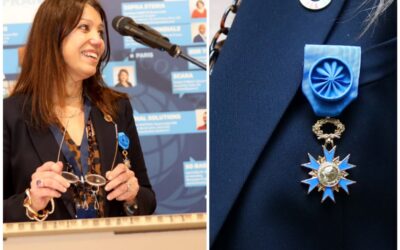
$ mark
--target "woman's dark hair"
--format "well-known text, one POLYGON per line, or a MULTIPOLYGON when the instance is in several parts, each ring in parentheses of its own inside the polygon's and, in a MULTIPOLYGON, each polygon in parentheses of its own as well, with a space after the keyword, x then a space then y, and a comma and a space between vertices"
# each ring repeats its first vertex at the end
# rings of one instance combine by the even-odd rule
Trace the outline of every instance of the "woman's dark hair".
POLYGON ((110 51, 109 36, 107 26, 107 19, 104 11, 100 4, 95 0, 45 0, 39 8, 34 19, 24 52, 21 68, 21 72, 12 95, 16 95, 21 94, 27 96, 31 103, 30 110, 23 110, 30 115, 30 120, 34 126, 42 128, 51 124, 57 121, 53 108, 54 95, 56 95, 63 105, 62 101, 66 93, 65 84, 67 77, 66 64, 63 57, 62 50, 62 44, 64 39, 75 29, 79 22, 86 4, 92 6, 100 15, 105 27, 105 34, 104 38, 105 46, 105 50, 97 66, 96 73, 83 81, 83 92, 86 97, 105 114, 110 114, 115 120, 117 113, 117 100, 125 96, 106 87, 101 72, 109 60, 110 56, 110 51))

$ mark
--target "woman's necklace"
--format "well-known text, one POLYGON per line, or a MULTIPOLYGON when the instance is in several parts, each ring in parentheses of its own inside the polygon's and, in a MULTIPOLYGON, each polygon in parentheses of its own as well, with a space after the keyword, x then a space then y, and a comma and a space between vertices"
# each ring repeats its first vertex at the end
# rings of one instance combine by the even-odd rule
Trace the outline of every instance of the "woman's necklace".
POLYGON ((68 120, 75 117, 79 115, 83 112, 82 108, 77 108, 75 111, 70 114, 66 114, 65 112, 61 111, 56 111, 56 113, 58 117, 58 118, 63 119, 68 119, 68 120))
POLYGON ((68 113, 66 112, 67 110, 64 106, 64 108, 59 107, 61 106, 56 106, 56 111, 55 109, 56 114, 59 119, 70 119, 75 117, 79 115, 83 112, 83 108, 82 106, 83 102, 82 95, 78 95, 73 97, 69 97, 66 99, 71 99, 75 101, 69 101, 69 105, 74 105, 69 109, 76 109, 72 112, 68 113), (77 105, 78 105, 78 107, 74 106, 77 105))

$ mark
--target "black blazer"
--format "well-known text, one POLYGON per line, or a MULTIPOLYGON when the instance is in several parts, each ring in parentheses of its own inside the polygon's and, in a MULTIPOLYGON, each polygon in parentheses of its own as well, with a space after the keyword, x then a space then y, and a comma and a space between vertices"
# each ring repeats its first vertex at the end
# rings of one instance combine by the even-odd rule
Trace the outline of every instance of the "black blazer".
MULTIPOLYGON (((4 161, 4 222, 28 221, 23 203, 25 197, 24 190, 30 186, 31 176, 39 166, 48 161, 56 161, 59 146, 50 130, 47 129, 40 131, 31 126, 29 120, 23 111, 25 100, 28 106, 24 109, 29 111, 29 99, 20 95, 4 99, 4 123, 3 127, 4 145, 3 153, 4 161)), ((119 110, 117 123, 119 132, 125 132, 130 139, 129 156, 134 171, 140 186, 137 198, 139 210, 136 214, 150 214, 154 212, 156 205, 155 195, 149 180, 133 116, 132 108, 128 99, 119 100, 119 110)), ((111 167, 115 149, 115 129, 112 123, 105 121, 104 116, 98 108, 92 107, 90 115, 95 129, 99 150, 103 177, 111 167)), ((55 211, 47 220, 74 219, 74 206, 70 196, 64 193, 61 198, 55 199, 56 205, 55 211)), ((105 200, 105 217, 124 216, 123 202, 105 200)), ((122 163, 122 154, 118 150, 116 164, 122 163)))
POLYGON ((353 0, 334 0, 323 10, 311 11, 304 8, 298 0, 286 1, 245 0, 241 4, 210 79, 210 246, 214 249, 298 249, 302 250, 337 249, 396 249, 396 241, 396 47, 397 43, 396 24, 396 0, 386 11, 376 24, 360 38, 364 22, 375 1, 353 0), (309 178, 308 170, 300 165, 309 162, 307 152, 316 157, 322 154, 322 141, 318 141, 310 128, 318 119, 301 90, 305 44, 355 45, 362 47, 359 97, 349 105, 339 117, 346 127, 341 139, 334 141, 337 146, 336 154, 342 160, 347 154, 351 154, 349 162, 357 166, 349 171, 348 178, 358 182, 349 187, 350 196, 342 190, 335 194, 336 204, 328 200, 321 204, 322 192, 314 190, 307 196, 308 186, 300 182, 309 178))

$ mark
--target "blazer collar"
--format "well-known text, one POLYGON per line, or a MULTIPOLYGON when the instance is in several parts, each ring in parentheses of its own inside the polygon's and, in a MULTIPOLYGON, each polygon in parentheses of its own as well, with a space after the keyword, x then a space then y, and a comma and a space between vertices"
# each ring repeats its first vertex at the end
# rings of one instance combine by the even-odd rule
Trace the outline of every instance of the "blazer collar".
POLYGON ((211 196, 210 205, 211 214, 210 245, 214 241, 246 180, 257 160, 270 139, 290 102, 298 90, 302 79, 302 70, 304 47, 306 43, 324 44, 344 4, 345 0, 333 1, 326 9, 319 11, 309 11, 302 7, 299 1, 292 1, 281 3, 274 1, 244 1, 239 10, 210 80, 210 104, 211 108, 210 147, 211 185, 210 192, 211 196), (213 180, 217 175, 219 180, 213 180), (268 9, 268 16, 264 11, 268 9))
MULTIPOLYGON (((116 134, 114 123, 106 121, 102 112, 97 108, 93 106, 91 115, 92 121, 95 128, 96 138, 100 153, 101 159, 100 158, 101 163, 102 175, 104 176, 107 171, 111 170, 115 152, 116 134)), ((117 158, 114 164, 116 163, 119 158, 117 158)), ((119 156, 119 154, 116 155, 119 156)))
MULTIPOLYGON (((104 115, 98 108, 92 106, 91 116, 94 127, 95 128, 96 138, 100 153, 100 159, 102 176, 105 176, 106 172, 112 169, 113 160, 114 158, 114 154, 117 154, 117 157, 114 163, 114 168, 117 162, 122 162, 120 155, 115 147, 116 138, 116 134, 115 127, 113 122, 109 122, 105 120, 104 115)), ((110 211, 110 203, 106 200, 104 209, 104 213, 107 218, 110 211)))

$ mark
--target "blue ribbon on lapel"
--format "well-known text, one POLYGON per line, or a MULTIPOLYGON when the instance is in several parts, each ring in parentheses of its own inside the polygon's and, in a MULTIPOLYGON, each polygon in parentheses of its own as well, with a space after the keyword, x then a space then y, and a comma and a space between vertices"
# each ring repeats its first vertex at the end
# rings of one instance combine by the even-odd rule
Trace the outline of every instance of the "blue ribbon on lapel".
POLYGON ((314 111, 317 116, 326 116, 333 117, 337 116, 357 97, 358 93, 361 59, 361 48, 357 46, 318 45, 305 45, 303 78, 302 85, 302 91, 310 103, 314 111))

